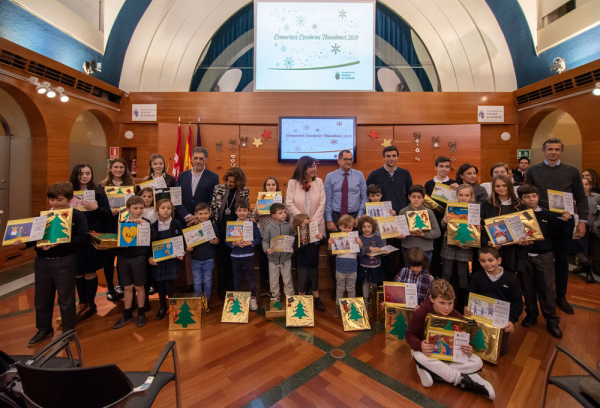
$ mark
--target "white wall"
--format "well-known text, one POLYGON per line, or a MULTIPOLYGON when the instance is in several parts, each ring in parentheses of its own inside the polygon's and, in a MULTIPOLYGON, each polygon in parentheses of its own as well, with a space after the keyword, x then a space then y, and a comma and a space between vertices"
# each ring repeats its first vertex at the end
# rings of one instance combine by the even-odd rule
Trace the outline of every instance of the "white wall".
POLYGON ((549 114, 540 124, 536 130, 532 141, 531 152, 531 163, 535 164, 543 161, 542 143, 549 138, 556 138, 561 139, 565 146, 564 152, 560 160, 576 167, 581 171, 582 169, 582 140, 580 131, 578 126, 574 119, 568 113, 559 110, 549 114))
POLYGON ((100 123, 92 113, 85 112, 77 118, 71 130, 69 149, 69 164, 71 169, 77 164, 82 163, 86 163, 90 165, 94 171, 94 182, 97 183, 106 177, 106 173, 108 154, 108 149, 105 134, 100 123))

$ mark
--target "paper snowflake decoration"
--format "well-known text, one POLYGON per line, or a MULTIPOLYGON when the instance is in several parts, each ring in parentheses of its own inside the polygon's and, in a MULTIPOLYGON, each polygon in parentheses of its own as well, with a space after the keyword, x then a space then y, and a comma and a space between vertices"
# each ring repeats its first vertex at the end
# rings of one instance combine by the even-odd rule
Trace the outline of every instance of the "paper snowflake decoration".
POLYGON ((342 126, 342 122, 340 121, 339 121, 335 124, 338 126, 342 126))
POLYGON ((332 48, 331 52, 334 52, 334 54, 337 54, 337 52, 341 52, 340 50, 340 46, 336 43, 332 48))
POLYGON ((299 16, 296 18, 296 22, 298 26, 303 26, 306 20, 305 19, 303 16, 299 16))
POLYGON ((285 32, 286 31, 289 31, 290 28, 288 24, 285 24, 283 28, 285 32))
POLYGON ((331 142, 332 145, 335 145, 339 142, 335 139, 332 139, 331 142))
POLYGON ((315 24, 313 24, 312 27, 315 31, 317 29, 317 25, 315 24))
POLYGON ((306 123, 303 127, 303 129, 308 131, 309 129, 310 131, 310 126, 307 124, 306 123))
POLYGON ((294 61, 289 57, 284 60, 284 64, 286 68, 286 69, 290 69, 294 64, 294 61))
POLYGON ((345 12, 343 9, 339 12, 339 17, 343 19, 347 16, 346 10, 345 12))

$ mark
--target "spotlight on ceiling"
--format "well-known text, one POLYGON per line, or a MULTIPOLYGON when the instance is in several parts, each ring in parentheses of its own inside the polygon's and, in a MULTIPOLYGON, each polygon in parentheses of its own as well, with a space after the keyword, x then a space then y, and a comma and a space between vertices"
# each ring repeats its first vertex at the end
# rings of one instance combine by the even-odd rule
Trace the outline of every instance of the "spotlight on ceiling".
POLYGON ((60 95, 60 101, 64 103, 69 101, 69 97, 65 94, 65 91, 63 87, 58 87, 54 90, 60 95))
POLYGON ((564 59, 560 57, 558 57, 554 59, 552 64, 550 68, 551 71, 556 72, 559 74, 563 72, 566 68, 566 63, 564 59))
POLYGON ((51 88, 48 88, 46 95, 49 98, 54 98, 57 94, 55 90, 51 88))
POLYGON ((98 66, 94 58, 90 61, 84 61, 82 67, 82 68, 87 75, 95 73, 99 71, 98 66))
POLYGON ((38 94, 46 94, 50 88, 51 84, 48 82, 46 81, 40 84, 39 82, 36 86, 36 90, 38 94))
POLYGON ((600 96, 600 82, 597 82, 595 85, 595 87, 592 92, 592 94, 596 96, 600 96))

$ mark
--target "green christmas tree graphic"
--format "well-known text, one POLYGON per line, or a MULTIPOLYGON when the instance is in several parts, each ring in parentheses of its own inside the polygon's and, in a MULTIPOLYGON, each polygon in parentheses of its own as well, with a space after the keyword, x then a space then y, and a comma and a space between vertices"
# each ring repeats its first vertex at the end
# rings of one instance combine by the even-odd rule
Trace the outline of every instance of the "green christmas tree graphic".
POLYGON ((420 230, 426 227, 427 226, 425 222, 422 219, 420 215, 416 214, 415 216, 414 227, 415 228, 420 230))
POLYGON ((63 238, 68 238, 69 235, 65 233, 63 229, 64 229, 62 222, 57 212, 51 222, 47 224, 46 229, 44 236, 44 239, 48 239, 51 242, 57 242, 58 239, 63 238))
POLYGON ((455 240, 459 241, 464 245, 468 242, 475 241, 475 240, 470 231, 469 228, 468 224, 463 223, 459 223, 458 226, 455 237, 455 240))
POLYGON ((235 315, 242 312, 239 300, 236 297, 231 308, 229 312, 234 314, 235 315))
POLYGON ((399 340, 400 340, 404 339, 406 330, 407 328, 406 320, 402 313, 399 313, 395 320, 394 324, 392 325, 393 329, 393 330, 390 331, 390 334, 397 336, 399 340))
POLYGON ((363 318, 362 317, 362 316, 357 309, 354 304, 351 304, 350 315, 349 313, 349 318, 356 321, 363 318))
POLYGON ((452 321, 448 320, 447 324, 444 328, 444 330, 454 331, 454 329, 451 324, 451 322, 452 321))
POLYGON ((306 317, 307 315, 305 314, 304 307, 301 301, 299 301, 297 306, 296 311, 293 317, 295 317, 301 319, 303 318, 301 317, 306 317))
POLYGON ((196 322, 192 318, 194 315, 190 312, 190 308, 186 301, 184 299, 184 302, 180 309, 177 320, 174 322, 177 324, 181 324, 183 328, 185 328, 189 325, 194 323, 196 322))
POLYGON ((279 300, 275 301, 275 302, 272 307, 278 309, 282 309, 283 306, 279 300))
POLYGON ((480 327, 478 331, 476 334, 473 339, 472 343, 471 343, 473 347, 476 351, 483 351, 487 350, 487 347, 485 339, 483 332, 481 328, 480 327))
POLYGON ((124 194, 121 188, 119 186, 119 190, 118 188, 117 194, 124 194))

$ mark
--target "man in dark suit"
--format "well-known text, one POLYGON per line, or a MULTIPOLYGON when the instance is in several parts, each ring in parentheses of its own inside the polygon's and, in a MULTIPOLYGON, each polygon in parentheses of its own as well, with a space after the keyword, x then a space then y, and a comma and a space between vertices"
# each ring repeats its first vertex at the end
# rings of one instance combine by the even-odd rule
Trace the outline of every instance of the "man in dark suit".
MULTIPOLYGON (((201 202, 210 204, 215 186, 219 184, 219 176, 206 168, 208 156, 208 152, 205 148, 198 146, 192 151, 192 169, 181 173, 177 180, 177 186, 181 187, 182 199, 182 205, 177 206, 177 214, 185 223, 187 227, 197 224, 198 220, 195 215, 195 206, 201 202)), ((186 291, 193 287, 193 278, 189 256, 186 256, 186 291)))

